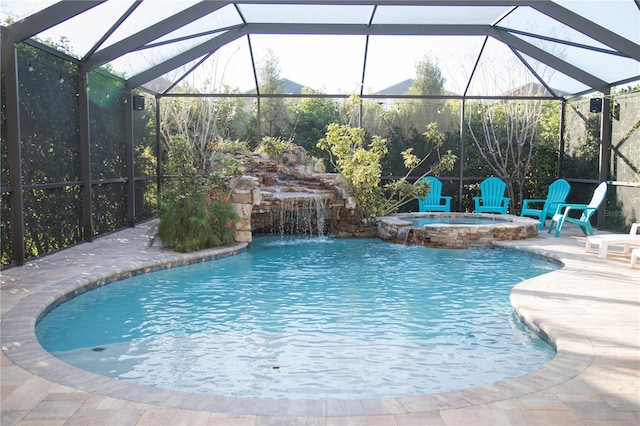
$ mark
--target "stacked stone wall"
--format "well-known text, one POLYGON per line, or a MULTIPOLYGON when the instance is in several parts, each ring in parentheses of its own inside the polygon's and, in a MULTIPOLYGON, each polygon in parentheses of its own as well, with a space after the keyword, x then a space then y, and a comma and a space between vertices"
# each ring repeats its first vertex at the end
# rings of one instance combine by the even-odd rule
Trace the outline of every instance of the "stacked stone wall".
MULTIPOLYGON (((322 224, 314 222, 310 226, 321 227, 324 229, 315 229, 316 232, 325 233, 340 228, 339 221, 354 217, 355 199, 346 188, 346 184, 339 174, 325 173, 323 164, 317 162, 305 163, 303 158, 294 158, 286 157, 287 166, 264 155, 253 157, 253 165, 246 173, 232 182, 232 200, 235 204, 237 213, 240 219, 236 225, 235 234, 236 241, 250 243, 254 232, 268 233, 273 231, 274 218, 290 218, 302 211, 313 213, 319 203, 324 210, 322 224), (301 162, 305 164, 290 165, 301 162)), ((296 224, 277 224, 278 227, 295 231, 296 224)))

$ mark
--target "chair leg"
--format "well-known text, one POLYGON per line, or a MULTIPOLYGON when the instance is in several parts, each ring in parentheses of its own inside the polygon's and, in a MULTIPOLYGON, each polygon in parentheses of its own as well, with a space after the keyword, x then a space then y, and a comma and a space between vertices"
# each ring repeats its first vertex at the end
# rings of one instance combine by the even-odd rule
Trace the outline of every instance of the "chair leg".
POLYGON ((558 221, 555 234, 555 237, 559 237, 562 226, 564 222, 564 217, 563 217, 558 220, 558 221))
POLYGON ((589 236, 589 235, 593 235, 593 230, 590 224, 591 223, 585 223, 579 225, 584 235, 589 236))

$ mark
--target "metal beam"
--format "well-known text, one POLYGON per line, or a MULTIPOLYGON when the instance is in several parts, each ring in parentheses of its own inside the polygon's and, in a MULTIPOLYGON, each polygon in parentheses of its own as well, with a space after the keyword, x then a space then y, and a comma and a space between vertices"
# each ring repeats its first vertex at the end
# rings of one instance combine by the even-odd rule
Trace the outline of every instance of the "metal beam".
POLYGON ((125 106, 124 110, 125 152, 126 182, 126 189, 127 193, 126 200, 126 207, 127 211, 126 215, 128 226, 135 227, 136 206, 135 191, 134 142, 134 136, 133 115, 135 112, 133 106, 133 93, 127 89, 124 93, 125 106))
POLYGON ((528 69, 531 74, 535 76, 536 80, 554 97, 559 97, 555 90, 552 89, 547 83, 531 65, 524 59, 519 51, 511 47, 512 52, 516 55, 522 64, 528 69))
POLYGON ((100 66, 143 46, 147 43, 152 41, 186 25, 227 5, 230 2, 214 1, 202 1, 189 8, 177 13, 138 32, 124 39, 96 52, 86 60, 86 64, 89 70, 100 66))
MULTIPOLYGON (((540 0, 269 0, 267 4, 294 5, 315 5, 356 6, 360 5, 365 6, 459 6, 502 6, 506 7, 515 6, 529 6, 532 2, 540 0)), ((240 0, 231 2, 238 5, 247 4, 265 4, 265 0, 240 0)))
POLYGON ((226 44, 246 35, 245 27, 241 27, 227 32, 213 39, 203 43, 174 57, 128 79, 127 86, 130 89, 134 89, 167 73, 208 53, 215 51, 226 44))
POLYGON ((564 177, 563 172, 564 166, 563 168, 565 145, 565 137, 566 111, 566 106, 567 102, 566 99, 562 99, 561 102, 560 116, 559 131, 558 148, 557 163, 557 170, 556 177, 560 178, 564 177))
POLYGON ((9 198, 11 231, 10 230, 11 252, 11 260, 17 265, 23 265, 25 258, 24 229, 24 211, 22 177, 22 163, 20 139, 20 123, 19 88, 17 62, 17 51, 16 46, 3 32, 2 43, 2 54, 1 65, 4 78, 6 125, 6 135, 5 133, 8 160, 9 180, 11 191, 9 198))
POLYGON ((78 71, 79 75, 78 82, 78 97, 79 115, 78 120, 80 144, 80 178, 82 182, 82 196, 81 219, 83 232, 85 241, 89 242, 93 241, 92 198, 91 163, 90 117, 88 93, 89 81, 88 71, 84 66, 80 66, 78 71))
POLYGON ((490 25, 455 25, 433 24, 376 24, 372 25, 362 24, 307 24, 291 23, 287 24, 277 23, 255 23, 245 25, 248 34, 275 34, 310 35, 391 35, 440 36, 444 35, 475 36, 487 35, 492 28, 490 25))
POLYGON ((10 38, 15 43, 20 42, 78 15, 106 1, 107 0, 89 0, 79 1, 65 0, 56 3, 29 16, 13 24, 9 28, 10 38))
MULTIPOLYGON (((610 180, 610 167, 612 134, 611 111, 611 98, 609 88, 602 91, 603 95, 603 100, 600 121, 601 126, 600 131, 600 136, 601 140, 599 158, 599 182, 606 182, 610 180)), ((599 206, 597 214, 597 224, 598 228, 602 229, 606 227, 606 219, 607 203, 605 197, 605 202, 599 206)), ((614 189, 611 184, 608 190, 610 194, 614 189)))
POLYGON ((549 1, 540 1, 531 3, 531 7, 548 16, 588 36, 589 37, 618 51, 629 57, 640 61, 640 46, 616 33, 601 26, 586 18, 575 13, 556 3, 549 1))
POLYGON ((162 141, 161 132, 161 105, 160 98, 156 96, 155 101, 155 118, 156 142, 155 146, 156 150, 156 189, 157 193, 156 197, 157 203, 156 207, 159 212, 161 207, 162 189, 162 146, 161 139, 162 141))
POLYGON ((496 39, 517 50, 577 80, 597 91, 601 91, 608 87, 608 83, 590 74, 575 66, 570 64, 555 56, 515 36, 505 31, 500 30, 493 28, 489 34, 496 39))
POLYGON ((114 22, 111 26, 85 55, 81 60, 85 61, 99 49, 103 44, 117 29, 141 4, 143 0, 134 0, 134 3, 114 22))

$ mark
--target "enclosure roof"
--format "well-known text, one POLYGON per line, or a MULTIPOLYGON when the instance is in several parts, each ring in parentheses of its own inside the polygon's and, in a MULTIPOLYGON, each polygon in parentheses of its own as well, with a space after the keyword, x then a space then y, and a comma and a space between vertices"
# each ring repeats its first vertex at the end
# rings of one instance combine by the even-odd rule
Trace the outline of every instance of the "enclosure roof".
POLYGON ((1 18, 6 26, 3 33, 10 41, 52 46, 80 65, 83 72, 103 67, 123 77, 129 88, 142 87, 154 93, 175 93, 186 88, 213 93, 260 91, 262 66, 270 58, 275 59, 281 76, 325 93, 378 93, 386 87, 414 77, 416 64, 426 58, 441 69, 448 92, 461 96, 505 94, 520 87, 537 87, 554 96, 579 95, 597 91, 607 93, 611 87, 640 82, 640 4, 635 0, 593 1, 557 0, 252 0, 232 1, 159 0, 59 1, 35 0, 3 0, 1 18))

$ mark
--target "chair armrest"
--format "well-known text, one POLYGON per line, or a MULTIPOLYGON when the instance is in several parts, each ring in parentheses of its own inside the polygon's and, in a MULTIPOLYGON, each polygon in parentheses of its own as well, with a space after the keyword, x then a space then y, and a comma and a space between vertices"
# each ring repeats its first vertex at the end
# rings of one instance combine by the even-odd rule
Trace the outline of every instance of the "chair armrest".
POLYGON ((567 214, 569 210, 573 209, 578 210, 585 210, 590 207, 589 206, 585 204, 566 204, 564 203, 557 206, 555 214, 567 214))
POLYGON ((637 234, 640 227, 640 223, 636 222, 637 223, 633 223, 630 230, 630 234, 633 235, 637 234))
POLYGON ((542 203, 546 202, 546 199, 524 199, 523 202, 522 209, 526 209, 527 208, 529 203, 542 203))
POLYGON ((441 198, 447 200, 447 199, 450 200, 453 198, 450 196, 441 196, 441 198))
POLYGON ((503 205, 508 205, 509 203, 511 198, 507 197, 504 197, 503 200, 503 205))

